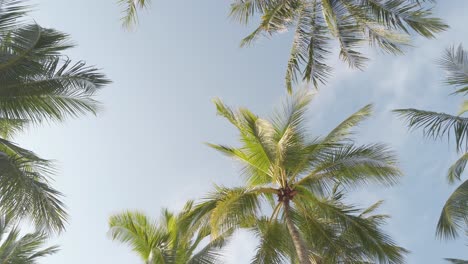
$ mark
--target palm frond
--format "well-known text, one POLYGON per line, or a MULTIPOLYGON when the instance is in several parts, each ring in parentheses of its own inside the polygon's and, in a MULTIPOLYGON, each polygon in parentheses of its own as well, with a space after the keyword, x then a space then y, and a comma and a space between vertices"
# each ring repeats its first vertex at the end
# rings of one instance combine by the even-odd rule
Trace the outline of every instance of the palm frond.
POLYGON ((0 114, 2 118, 11 119, 15 119, 30 120, 34 122, 41 122, 45 120, 62 121, 69 116, 74 117, 90 113, 95 114, 99 109, 99 103, 92 98, 96 91, 104 85, 108 83, 104 76, 95 69, 87 66, 82 62, 71 65, 71 61, 67 60, 62 62, 58 57, 45 63, 44 68, 36 74, 23 76, 22 79, 14 78, 6 80, 0 89, 0 114))
POLYGON ((340 142, 344 140, 349 140, 349 136, 352 135, 351 129, 357 126, 363 121, 371 116, 373 106, 369 104, 360 109, 356 112, 347 118, 343 121, 335 128, 324 138, 323 142, 328 143, 335 143, 340 142))
POLYGON ((93 67, 86 66, 84 62, 72 63, 69 59, 61 59, 60 52, 70 47, 67 35, 51 29, 44 29, 36 25, 30 25, 23 28, 16 30, 9 41, 0 43, 0 80, 2 84, 0 88, 0 114, 2 118, 13 119, 24 119, 39 122, 45 119, 61 121, 68 116, 77 116, 88 112, 95 113, 98 109, 98 104, 92 97, 98 89, 109 83, 103 74, 93 67))
POLYGON ((291 256, 295 254, 293 244, 289 237, 289 233, 284 224, 276 220, 271 220, 264 218, 256 219, 255 225, 251 229, 252 231, 260 241, 259 245, 257 247, 256 252, 251 262, 253 264, 278 264, 287 263, 291 256))
POLYGON ((198 206, 214 205, 210 214, 210 224, 212 228, 212 237, 216 238, 219 235, 229 230, 237 228, 244 224, 246 222, 251 221, 260 209, 260 205, 259 194, 248 189, 242 188, 236 188, 216 187, 216 190, 209 196, 204 199, 205 201, 198 206))
POLYGON ((468 221, 468 180, 464 182, 454 191, 446 202, 442 210, 437 226, 437 230, 436 234, 439 238, 452 239, 457 237, 459 232, 462 231, 468 221))
MULTIPOLYGON (((13 0, 4 0, 0 2, 0 32, 8 32, 16 28, 24 22, 20 20, 30 11, 31 7, 22 3, 25 1, 13 0)), ((1 39, 3 37, 0 37, 0 41, 1 39)))
POLYGON ((158 227, 156 222, 150 220, 144 213, 128 211, 114 215, 109 218, 109 236, 114 240, 127 244, 132 247, 132 250, 139 254, 142 259, 146 261, 160 259, 166 259, 168 254, 167 250, 165 246, 168 242, 169 236, 162 227, 158 227))
POLYGON ((228 242, 229 238, 232 234, 232 231, 228 231, 221 235, 210 241, 207 245, 202 248, 195 254, 191 257, 187 264, 211 264, 222 263, 223 254, 222 249, 228 242))
POLYGON ((305 177, 299 180, 297 184, 307 186, 316 179, 322 181, 328 180, 337 181, 343 184, 352 186, 359 184, 372 182, 380 183, 386 185, 394 185, 402 175, 397 166, 397 160, 395 154, 384 145, 377 144, 367 145, 358 147, 351 145, 345 145, 336 148, 331 152, 329 156, 318 162, 313 170, 305 177))
POLYGON ((10 119, 0 118, 0 137, 7 140, 18 134, 20 132, 24 130, 27 125, 27 121, 23 119, 10 119))
POLYGON ((324 83, 331 74, 331 68, 325 62, 326 56, 330 53, 329 48, 329 39, 323 19, 320 15, 320 6, 317 3, 305 5, 300 9, 294 34, 294 38, 291 49, 286 72, 286 85, 288 92, 292 92, 293 84, 302 78, 297 76, 303 75, 302 80, 312 83, 317 88, 320 83, 324 83))
POLYGON ((456 87, 455 93, 468 93, 468 53, 464 50, 461 44, 456 48, 453 46, 446 49, 444 55, 439 61, 439 65, 447 72, 446 81, 447 84, 452 85, 456 87))
POLYGON ((20 230, 15 226, 12 218, 8 216, 2 216, 0 219, 0 237, 4 238, 0 241, 0 262, 7 264, 21 264, 25 263, 30 264, 38 264, 39 259, 49 255, 55 254, 59 250, 58 246, 44 247, 48 240, 48 236, 46 234, 39 232, 30 233, 23 235, 20 234, 20 230))
POLYGON ((347 205, 339 201, 344 194, 335 187, 337 182, 344 186, 356 186, 371 182, 394 184, 401 176, 394 153, 383 144, 375 144, 356 146, 349 137, 351 128, 355 126, 370 115, 371 107, 366 106, 344 121, 324 139, 310 137, 305 125, 305 114, 312 97, 311 93, 300 91, 289 96, 283 107, 277 110, 273 118, 264 119, 243 108, 234 112, 219 100, 215 102, 220 115, 228 119, 240 132, 241 147, 230 147, 222 145, 209 145, 217 150, 240 161, 249 171, 251 177, 246 186, 234 188, 219 187, 203 201, 195 206, 191 212, 193 218, 200 222, 209 223, 212 237, 226 230, 245 228, 251 230, 261 239, 252 263, 298 263, 299 258, 302 263, 374 263, 403 263, 406 250, 400 247, 386 234, 379 228, 388 216, 382 215, 370 215, 380 204, 379 202, 364 210, 347 205), (264 214, 271 215, 268 219, 264 214))
POLYGON ((242 45, 250 44, 260 36, 270 36, 294 28, 294 37, 286 72, 286 89, 291 92, 294 84, 301 80, 313 83, 316 88, 321 83, 325 83, 331 74, 331 68, 326 61, 330 54, 329 49, 330 35, 340 43, 340 58, 353 68, 363 69, 368 59, 360 50, 367 42, 372 46, 376 46, 380 50, 394 54, 403 54, 405 48, 411 41, 410 35, 414 32, 426 38, 432 38, 438 33, 445 30, 449 27, 440 19, 433 17, 431 8, 426 8, 423 0, 406 0, 390 1, 368 0, 359 1, 329 0, 311 1, 307 0, 287 1, 265 0, 235 0, 231 7, 231 16, 242 23, 247 23, 254 14, 262 15, 260 24, 255 31, 242 41, 242 45))
POLYGON ((453 184, 456 180, 457 181, 461 180, 461 175, 465 169, 467 161, 468 161, 468 153, 465 153, 450 167, 448 173, 447 178, 449 183, 453 184))
MULTIPOLYGON (((319 199, 306 189, 298 188, 298 199, 293 201, 298 206, 304 208, 303 214, 312 214, 312 217, 318 217, 314 215, 319 209, 321 214, 325 214, 328 219, 332 220, 336 228, 343 230, 336 233, 341 236, 333 241, 338 244, 342 243, 357 246, 361 245, 359 255, 364 260, 372 261, 377 259, 379 263, 405 263, 404 258, 408 251, 400 247, 386 234, 381 230, 380 226, 385 223, 384 218, 378 215, 365 217, 357 215, 360 210, 351 206, 347 206, 343 204, 338 200, 332 199, 319 199), (314 201, 313 204, 305 201, 314 201)), ((331 256, 338 257, 342 252, 336 252, 331 256)), ((339 247, 339 249, 347 249, 346 246, 339 247)), ((343 259, 349 260, 348 256, 343 259)))
POLYGON ((454 133, 457 150, 460 150, 467 147, 468 125, 468 118, 441 113, 414 109, 398 109, 393 111, 406 121, 410 129, 422 128, 424 135, 433 138, 440 138, 444 136, 450 137, 452 133, 454 133))

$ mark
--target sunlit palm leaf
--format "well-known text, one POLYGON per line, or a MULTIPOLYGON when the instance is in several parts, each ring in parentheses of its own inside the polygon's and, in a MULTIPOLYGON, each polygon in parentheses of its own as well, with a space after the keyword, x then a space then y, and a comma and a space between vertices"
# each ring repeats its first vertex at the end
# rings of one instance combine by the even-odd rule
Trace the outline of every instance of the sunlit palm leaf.
POLYGON ((228 238, 233 232, 226 232, 199 249, 200 242, 210 235, 209 230, 205 229, 199 225, 191 225, 192 215, 192 202, 188 202, 184 209, 178 214, 174 214, 165 209, 163 211, 160 219, 156 221, 151 220, 141 212, 129 211, 111 216, 109 220, 109 234, 112 239, 131 246, 133 251, 138 254, 145 263, 150 264, 155 264, 159 263, 172 264, 186 263, 195 264, 212 264, 219 263, 222 256, 220 249, 226 244, 228 238))
POLYGON ((32 220, 37 227, 49 231, 63 231, 65 226, 67 215, 64 205, 61 199, 63 195, 59 192, 50 186, 50 176, 54 172, 49 161, 33 158, 19 154, 8 155, 4 152, 0 152, 0 192, 2 195, 0 199, 0 208, 2 212, 13 215, 18 220, 24 217, 32 220))
POLYGON ((468 261, 467 260, 455 259, 449 258, 444 259, 448 262, 452 263, 453 264, 468 264, 468 261))

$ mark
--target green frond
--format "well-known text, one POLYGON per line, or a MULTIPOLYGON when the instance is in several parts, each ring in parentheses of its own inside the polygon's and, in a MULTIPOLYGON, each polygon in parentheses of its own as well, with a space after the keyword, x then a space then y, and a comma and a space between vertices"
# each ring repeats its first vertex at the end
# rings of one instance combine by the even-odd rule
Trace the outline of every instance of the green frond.
POLYGON ((402 175, 397 165, 397 160, 395 154, 384 145, 380 144, 374 144, 372 145, 366 145, 357 147, 352 145, 343 145, 332 150, 329 156, 320 161, 318 161, 313 170, 305 177, 298 181, 297 185, 302 185, 307 184, 315 178, 322 179, 329 179, 347 185, 355 186, 356 184, 369 183, 378 183, 386 185, 394 185, 402 175))
POLYGON ((212 264, 221 263, 222 254, 221 249, 226 245, 228 238, 232 235, 232 231, 225 232, 199 249, 200 243, 210 235, 210 229, 206 229, 204 225, 191 225, 191 214, 193 207, 193 202, 189 201, 181 212, 176 214, 164 208, 159 221, 154 221, 150 219, 142 213, 134 211, 129 211, 111 216, 109 220, 109 234, 112 239, 131 246, 132 250, 139 255, 145 263, 152 264, 160 263, 171 264, 185 263, 196 264, 212 264))
POLYGON ((10 119, 0 118, 0 137, 8 140, 12 138, 20 132, 24 130, 27 125, 27 121, 23 119, 10 119))
POLYGON ((284 224, 276 220, 271 221, 265 218, 256 219, 255 225, 250 229, 260 241, 260 242, 256 249, 255 254, 251 262, 253 264, 280 264, 287 263, 291 255, 294 255, 294 246, 290 238, 289 232, 284 224))
POLYGON ((363 209, 362 213, 358 216, 363 217, 367 216, 375 211, 382 205, 384 201, 383 200, 379 200, 381 201, 378 201, 364 210, 363 209))
POLYGON ((30 11, 31 7, 23 4, 24 1, 12 0, 5 0, 0 3, 0 32, 7 32, 13 30, 23 23, 22 22, 21 19, 30 11))
POLYGON ((190 258, 187 264, 210 264, 223 263, 222 259, 223 259, 224 255, 222 251, 223 247, 229 242, 229 238, 232 234, 232 231, 228 231, 223 234, 210 241, 207 245, 202 248, 195 254, 190 258))
POLYGON ((325 23, 320 15, 320 6, 316 2, 315 5, 311 4, 305 5, 300 9, 294 34, 294 38, 291 49, 286 72, 286 86, 289 93, 291 93, 293 88, 293 83, 302 78, 297 77, 303 75, 302 80, 313 83, 314 87, 318 87, 319 83, 324 83, 331 74, 331 68, 325 62, 325 58, 330 52, 329 42, 330 40, 327 34, 325 23))
POLYGON ((22 236, 18 227, 14 225, 14 219, 8 216, 2 216, 0 219, 0 237, 2 238, 0 241, 0 262, 7 264, 38 264, 39 259, 54 254, 59 250, 58 246, 45 247, 48 241, 48 236, 45 234, 40 232, 28 233, 22 236))
POLYGON ((212 228, 212 237, 216 238, 218 235, 234 228, 238 228, 246 222, 251 221, 251 219, 255 217, 260 209, 260 203, 261 201, 259 193, 248 190, 250 189, 240 188, 233 188, 217 187, 215 191, 208 197, 204 199, 204 203, 215 203, 215 206, 210 213, 210 224, 212 228))
POLYGON ((123 10, 122 12, 123 16, 121 18, 122 26, 126 28, 130 28, 136 24, 138 23, 138 13, 139 9, 145 9, 149 7, 150 1, 151 0, 119 0, 118 2, 120 6, 122 6, 123 10))
POLYGON ((444 206, 437 226, 437 230, 436 234, 439 238, 452 239, 457 237, 460 231, 464 230, 465 226, 468 221, 468 180, 464 182, 454 191, 446 202, 444 206))
POLYGON ((82 62, 73 63, 69 60, 61 58, 60 52, 70 47, 67 35, 51 29, 44 29, 36 25, 29 25, 15 31, 9 42, 1 42, 0 49, 0 80, 3 84, 0 88, 0 118, 27 120, 35 122, 40 122, 45 120, 60 121, 69 116, 78 116, 87 113, 95 113, 98 109, 98 104, 92 97, 100 88, 109 83, 105 76, 95 68, 87 66, 82 62))
POLYGON ((345 140, 349 140, 349 136, 352 135, 351 129, 359 125, 363 121, 371 116, 373 105, 369 104, 360 109, 342 122, 335 128, 324 138, 323 142, 328 143, 337 143, 345 140))
POLYGON ((256 155, 248 155, 241 150, 243 149, 239 149, 226 146, 213 144, 206 144, 209 146, 230 157, 240 161, 243 166, 243 172, 246 177, 247 182, 249 186, 253 187, 254 186, 268 184, 273 176, 270 168, 270 164, 262 159, 258 159, 256 155))
POLYGON ((322 217, 326 217, 334 227, 342 231, 334 231, 340 236, 333 238, 329 236, 328 240, 333 239, 334 243, 338 246, 338 252, 333 252, 336 248, 330 248, 331 252, 321 254, 328 258, 333 257, 336 263, 340 263, 340 260, 348 260, 353 258, 357 258, 361 261, 368 261, 377 260, 381 263, 405 263, 404 258, 408 251, 398 246, 388 235, 383 232, 380 227, 385 221, 380 217, 364 217, 357 215, 360 210, 350 206, 347 206, 336 200, 323 198, 319 199, 305 189, 298 188, 298 199, 293 200, 298 207, 306 208, 301 215, 312 214, 309 219, 320 217, 313 213, 319 213, 322 217), (360 247, 357 252, 353 251, 356 247, 360 247), (346 254, 345 256, 340 254, 346 254))
POLYGON ((292 129, 296 132, 301 132, 304 130, 305 122, 304 118, 309 105, 311 102, 315 94, 309 91, 304 89, 305 90, 300 90, 289 96, 287 98, 280 109, 276 110, 274 115, 272 119, 272 124, 276 131, 276 141, 280 141, 284 136, 288 129, 292 129))
POLYGON ((448 173, 447 178, 449 183, 452 184, 457 181, 461 180, 461 175, 463 172, 466 166, 466 164, 468 160, 468 153, 465 153, 450 167, 448 173))
POLYGON ((379 228, 389 216, 371 214, 379 207, 380 201, 364 210, 346 205, 341 200, 345 193, 338 186, 357 186, 373 182, 389 185, 397 182, 402 173, 398 170, 395 154, 382 144, 356 146, 349 137, 351 129, 371 114, 371 106, 366 106, 344 121, 324 139, 310 137, 305 125, 305 115, 307 107, 312 98, 312 94, 304 89, 289 96, 283 107, 276 111, 273 118, 264 119, 245 109, 234 111, 224 105, 220 100, 216 101, 219 114, 225 117, 239 130, 241 147, 235 147, 209 144, 215 149, 228 156, 240 161, 250 177, 244 187, 232 188, 220 187, 203 201, 195 206, 190 214, 199 222, 210 223, 212 238, 223 231, 243 228, 252 231, 261 239, 252 263, 294 263, 309 258, 312 263, 344 263, 349 260, 353 263, 403 263, 407 251, 399 246, 379 228), (270 215, 267 221, 265 214, 270 215))
POLYGON ((468 118, 441 113, 414 109, 398 109, 393 111, 406 121, 409 128, 412 129, 422 128, 425 136, 433 138, 440 138, 444 136, 450 137, 452 133, 455 137, 456 146, 459 151, 463 148, 466 148, 468 132, 468 118))
POLYGON ((132 250, 139 254, 142 259, 151 263, 150 261, 157 258, 167 260, 169 252, 165 247, 169 239, 169 234, 165 231, 163 227, 159 227, 156 222, 150 220, 144 213, 128 211, 126 212, 114 215, 109 218, 109 235, 112 239, 131 246, 132 250))
POLYGON ((433 38, 435 34, 445 30, 449 27, 440 19, 432 17, 432 10, 425 8, 421 5, 423 1, 389 1, 365 0, 360 3, 368 7, 373 17, 377 18, 377 21, 387 28, 396 29, 400 29, 407 33, 410 29, 427 38, 433 38))
POLYGON ((453 264, 468 264, 468 260, 455 259, 451 258, 448 258, 444 259, 448 262, 449 262, 453 264))
POLYGON ((331 38, 336 39, 340 46, 340 58, 353 68, 363 69, 368 59, 360 50, 364 47, 366 42, 382 51, 398 55, 403 53, 403 48, 409 45, 411 40, 411 33, 416 33, 426 38, 432 38, 438 33, 445 30, 449 27, 440 19, 433 17, 431 8, 425 7, 424 3, 431 1, 419 0, 384 1, 374 0, 353 1, 337 0, 324 0, 312 1, 306 0, 288 1, 266 0, 235 0, 231 7, 231 17, 245 24, 256 14, 261 16, 261 21, 256 30, 242 41, 242 46, 249 44, 262 35, 270 36, 291 29, 295 31, 286 72, 286 87, 289 93, 293 88, 293 84, 301 80, 312 83, 317 88, 320 83, 325 83, 331 74, 331 67, 326 61, 330 55, 329 44, 331 38))
POLYGON ((443 56, 439 61, 439 65, 447 72, 446 79, 446 84, 452 85, 456 87, 456 91, 454 93, 468 93, 468 53, 464 50, 461 44, 456 48, 453 46, 446 49, 443 56))

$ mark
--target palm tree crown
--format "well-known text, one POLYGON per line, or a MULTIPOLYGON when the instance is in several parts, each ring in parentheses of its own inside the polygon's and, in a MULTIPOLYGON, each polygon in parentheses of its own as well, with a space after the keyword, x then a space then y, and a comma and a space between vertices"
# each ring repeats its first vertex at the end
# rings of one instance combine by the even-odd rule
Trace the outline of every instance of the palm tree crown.
POLYGON ((241 46, 247 45, 262 35, 269 36, 291 29, 295 32, 286 72, 286 85, 288 90, 292 91, 293 83, 300 78, 307 82, 312 82, 316 87, 320 83, 324 83, 330 75, 332 68, 325 62, 331 51, 330 40, 336 39, 340 48, 340 58, 347 63, 350 67, 362 69, 367 59, 359 50, 366 41, 371 46, 379 47, 381 51, 397 54, 403 53, 402 47, 410 43, 409 34, 411 30, 426 38, 433 38, 435 33, 445 30, 447 26, 439 19, 431 17, 431 10, 423 7, 424 0, 288 0, 234 0, 231 9, 231 16, 242 23, 248 23, 250 18, 257 14, 261 15, 261 22, 257 29, 243 40, 241 46))
POLYGON ((193 225, 188 225, 191 221, 187 218, 192 207, 193 202, 188 202, 182 212, 178 214, 174 214, 165 209, 163 210, 161 219, 157 222, 151 220, 142 213, 129 211, 111 216, 109 222, 109 233, 112 239, 128 244, 139 255, 145 264, 211 264, 220 263, 221 254, 220 250, 225 244, 229 232, 205 244, 205 238, 210 235, 210 230, 207 226, 193 225))
POLYGON ((379 228, 383 217, 367 217, 358 209, 342 202, 342 194, 338 189, 374 182, 389 185, 394 184, 400 176, 395 157, 383 144, 376 144, 356 146, 350 137, 350 130, 371 114, 371 105, 366 106, 346 119, 325 137, 311 137, 306 129, 304 119, 306 109, 312 98, 312 94, 302 91, 292 95, 282 109, 276 112, 272 118, 264 119, 243 108, 237 111, 231 110, 219 100, 214 100, 219 113, 237 128, 240 134, 241 147, 209 144, 213 148, 239 161, 242 165, 246 182, 245 186, 235 188, 219 187, 193 210, 192 214, 210 223, 213 239, 227 230, 238 228, 251 228, 264 240, 253 263, 282 263, 286 257, 293 263, 325 263, 326 259, 335 260, 342 259, 379 260, 383 263, 402 263, 405 250, 397 246, 388 235, 384 234, 379 228), (274 238, 269 238, 269 231, 273 232, 274 238), (333 188, 337 184, 342 187, 333 188))
MULTIPOLYGON (((445 136, 454 138, 457 150, 462 155, 449 169, 447 175, 447 179, 450 184, 460 182, 468 160, 468 117, 461 116, 468 111, 468 101, 464 100, 458 115, 453 115, 442 113, 413 109, 399 109, 394 111, 406 120, 410 128, 422 128, 425 135, 434 138, 441 138, 445 136)), ((451 195, 446 202, 442 210, 437 227, 437 236, 448 238, 455 238, 468 227, 468 180, 465 180, 451 195)), ((468 54, 461 45, 457 48, 448 48, 439 63, 447 72, 447 77, 446 82, 456 88, 454 94, 465 94, 468 90, 468 54)))
POLYGON ((19 219, 24 217, 32 218, 37 227, 55 231, 63 230, 67 215, 61 200, 61 193, 50 186, 50 176, 55 172, 50 161, 41 158, 32 152, 22 148, 10 141, 14 135, 29 124, 37 124, 47 121, 62 121, 66 118, 96 112, 100 107, 93 97, 94 93, 109 82, 96 68, 86 66, 84 62, 72 63, 62 52, 72 47, 67 34, 51 29, 45 29, 34 23, 26 23, 24 17, 29 8, 14 0, 5 0, 0 2, 0 210, 19 219))

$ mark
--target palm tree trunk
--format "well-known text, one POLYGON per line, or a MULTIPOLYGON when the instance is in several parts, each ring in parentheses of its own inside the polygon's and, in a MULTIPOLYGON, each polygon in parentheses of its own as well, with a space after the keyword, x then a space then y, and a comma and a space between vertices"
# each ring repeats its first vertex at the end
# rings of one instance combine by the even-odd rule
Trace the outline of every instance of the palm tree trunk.
POLYGON ((311 263, 309 259, 305 245, 305 244, 300 235, 290 216, 290 210, 289 201, 290 200, 286 199, 283 201, 284 205, 285 218, 286 224, 294 244, 299 261, 300 264, 311 264, 311 263))

